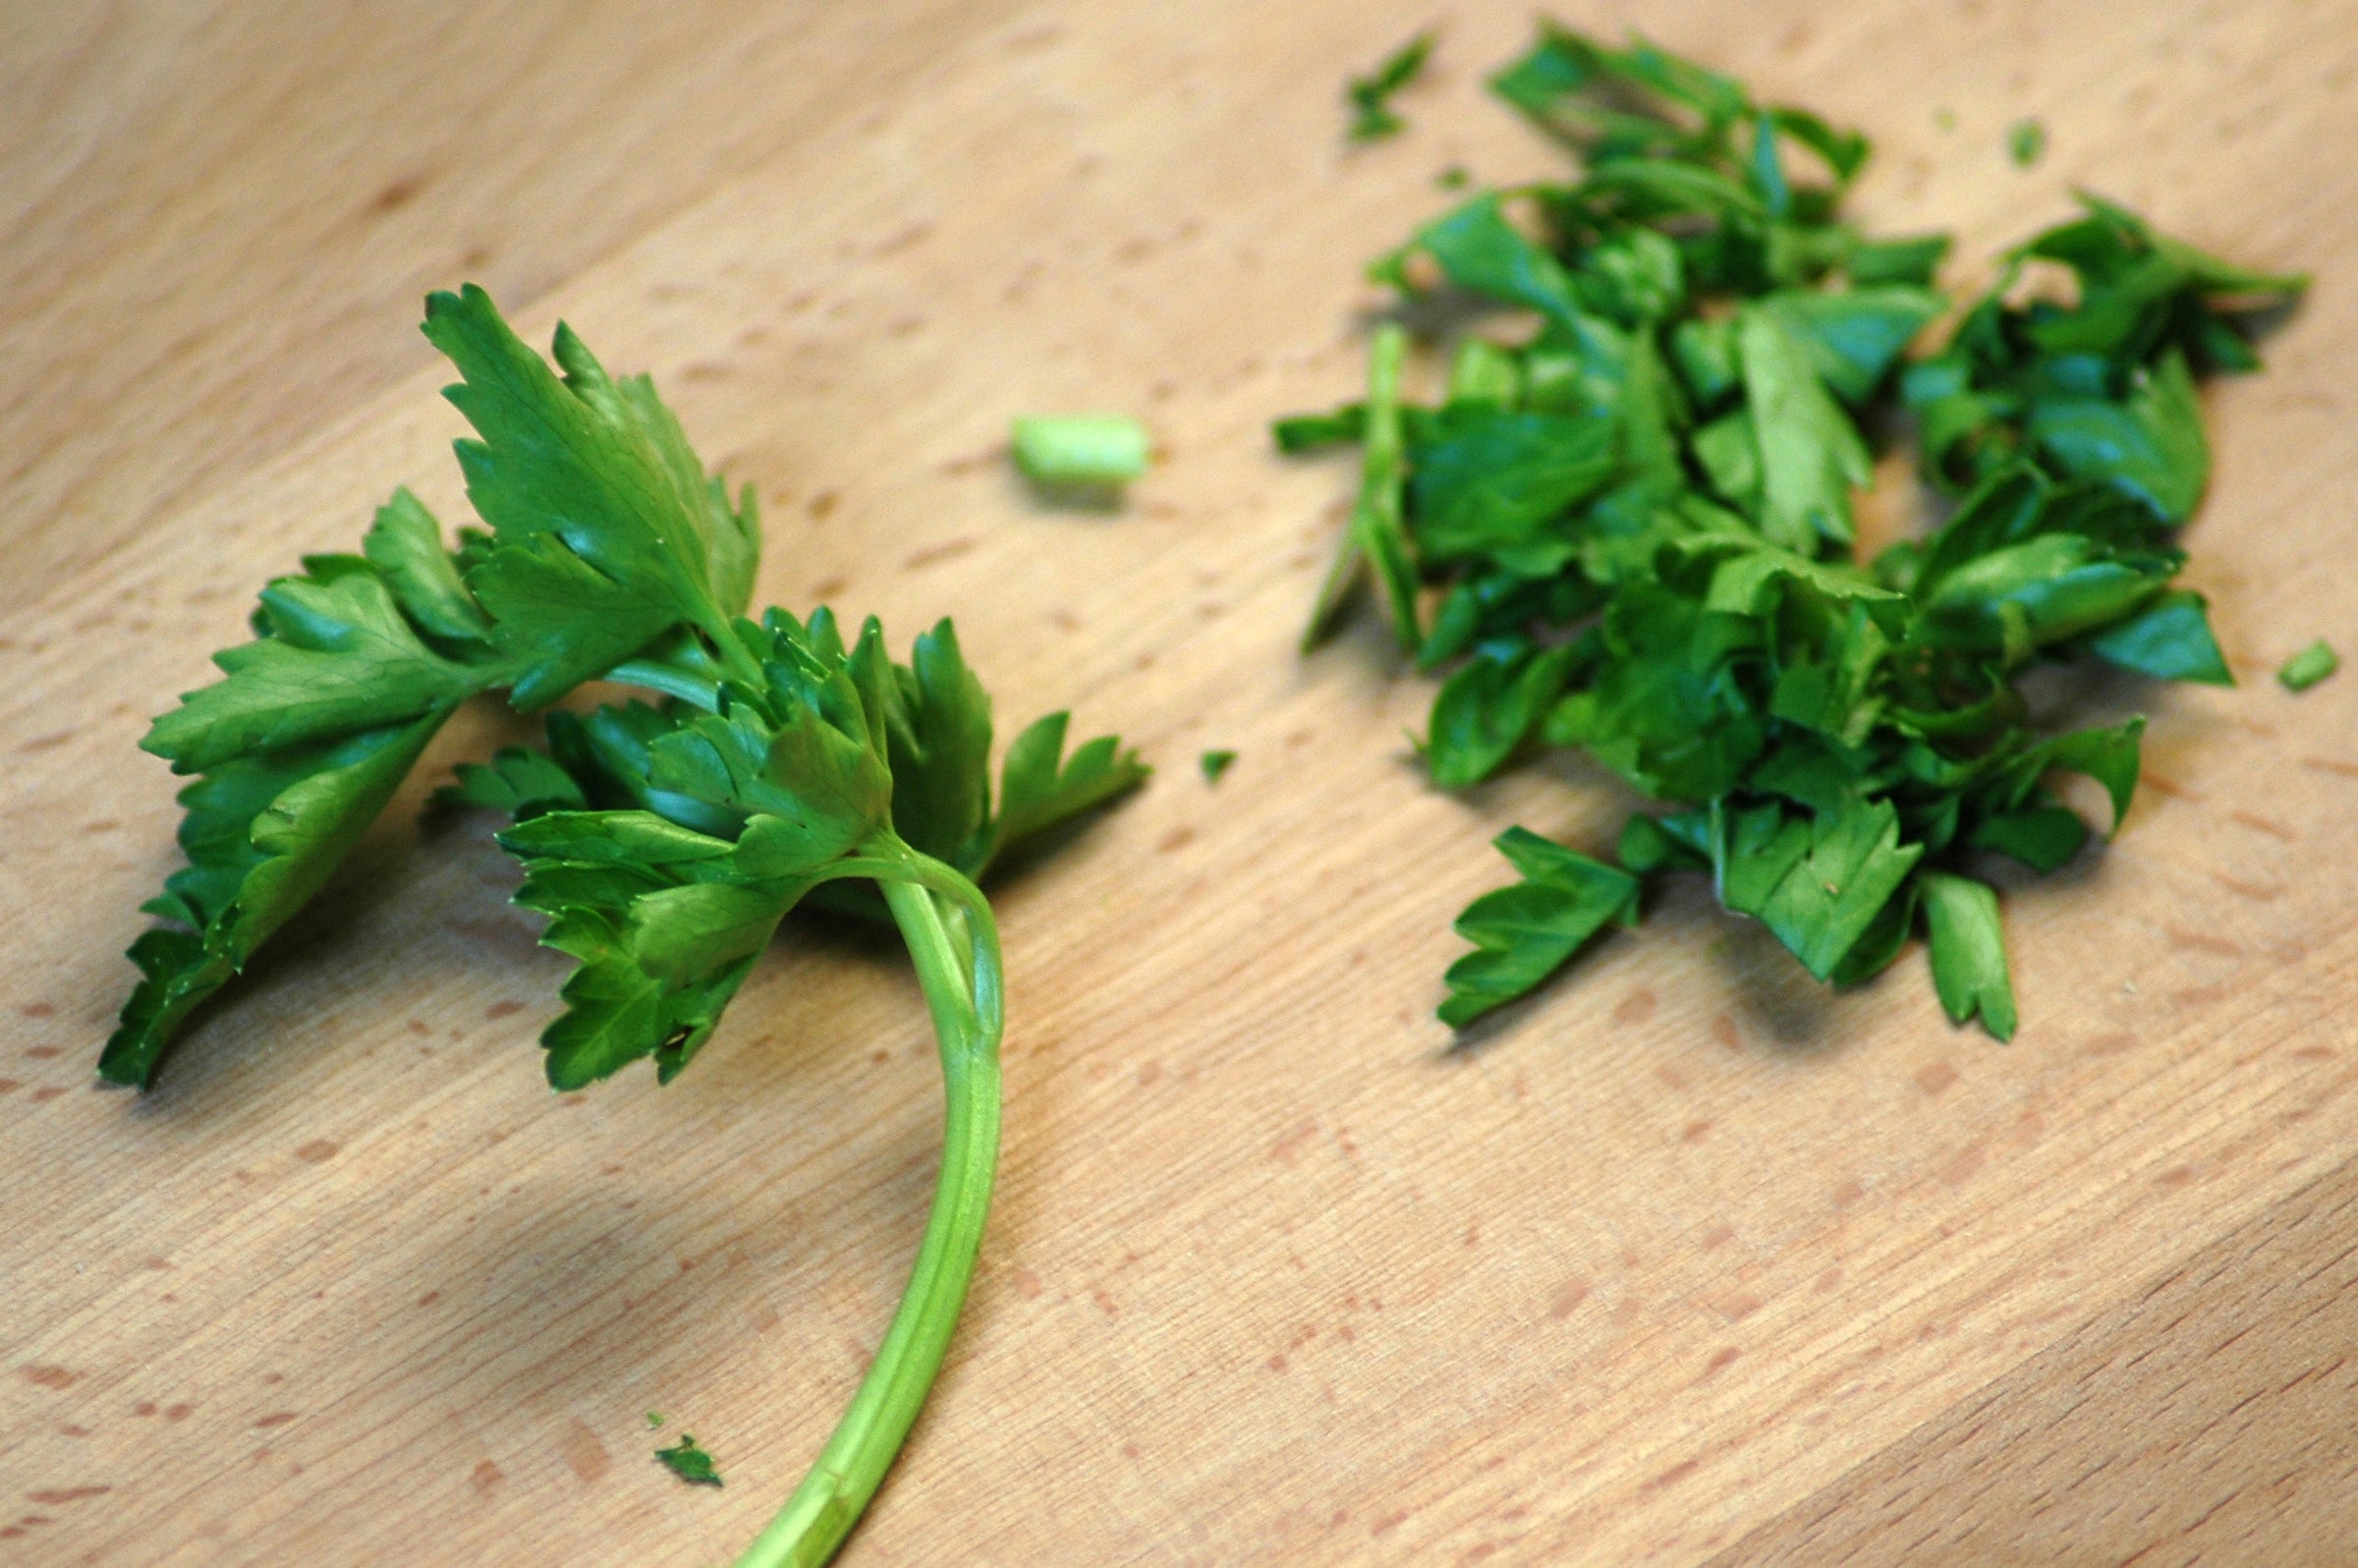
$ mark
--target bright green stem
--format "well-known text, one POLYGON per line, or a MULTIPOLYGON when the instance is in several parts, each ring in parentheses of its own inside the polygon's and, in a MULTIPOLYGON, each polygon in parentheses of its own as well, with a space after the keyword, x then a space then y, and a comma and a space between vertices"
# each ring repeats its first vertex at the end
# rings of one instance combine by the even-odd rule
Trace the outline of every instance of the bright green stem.
POLYGON ((891 839, 863 848, 899 865, 908 880, 883 880, 882 892, 911 951, 937 1034, 946 1092, 944 1147, 932 1209, 901 1305, 854 1399, 808 1476, 773 1521, 737 1560, 738 1568, 815 1568, 832 1557, 866 1508, 897 1454, 942 1366, 977 1261, 992 1187, 1000 1124, 1001 980, 995 925, 981 893, 959 872, 891 839))

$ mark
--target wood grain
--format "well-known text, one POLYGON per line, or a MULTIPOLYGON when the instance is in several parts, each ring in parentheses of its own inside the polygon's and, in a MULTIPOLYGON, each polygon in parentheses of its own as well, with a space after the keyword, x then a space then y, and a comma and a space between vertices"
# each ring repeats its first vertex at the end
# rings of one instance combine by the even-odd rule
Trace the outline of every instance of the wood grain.
POLYGON ((415 311, 423 293, 465 274, 519 307, 835 118, 870 110, 927 64, 896 36, 946 50, 1015 8, 1008 0, 894 0, 857 5, 743 0, 664 7, 546 0, 492 6, 430 0, 386 11, 272 1, 258 6, 14 6, 0 16, 0 541, 16 569, 0 580, 0 610, 23 607, 55 574, 170 525, 177 510, 427 363, 422 342, 383 328, 415 311))
POLYGON ((1761 1564, 1873 1564, 1914 1561, 2070 1564, 2331 1563, 2358 1541, 2358 1444, 2349 1418, 2358 1397, 2358 1163, 2344 1165, 2152 1281, 2134 1299, 2038 1356, 1994 1385, 1715 1558, 1712 1568, 1761 1564))
MULTIPOLYGON (((419 779, 309 919, 191 1037, 146 1099, 87 1088, 144 898, 173 864, 171 782, 133 743, 164 696, 199 683, 257 583, 305 550, 346 546, 395 482, 464 515, 412 302, 457 266, 480 211, 540 260, 493 283, 534 337, 563 312, 616 368, 651 367, 705 456, 761 488, 769 597, 879 611, 899 641, 948 611, 1012 726, 1052 705, 1137 738, 1163 771, 1147 792, 999 893, 1012 976, 1006 1160, 981 1276, 945 1378, 848 1560, 880 1563, 1496 1561, 1693 1564, 1820 1532, 1881 1561, 1890 1470, 1980 1409, 2029 1424, 2058 1476, 2121 1466, 2142 1434, 2065 1419, 2071 1378, 2093 1369, 2122 1412, 2179 1330, 2137 1305, 2168 1279, 2218 1340, 2339 1279, 2326 1191, 2358 1133, 2349 1017, 2358 982, 2358 684, 2287 696, 2261 677, 2315 635, 2349 637, 2358 466, 2345 432, 2358 311, 2333 270, 2358 239, 2358 177, 2346 161, 2358 21, 2349 5, 1700 4, 1571 17, 1650 31, 1879 137, 1861 212, 1885 229, 1958 228, 1961 279, 2090 183, 2246 263, 2324 274, 2262 375, 2210 395, 2218 476, 2189 541, 2242 690, 2057 692, 2093 716, 2145 706, 2153 785, 2108 852, 2007 897, 2026 1028, 2010 1049, 1942 1023, 1916 957, 1862 993, 1830 998, 1694 887, 1460 1051, 1432 1018, 1453 911, 1502 873, 1484 843, 1510 820, 1597 843, 1630 803, 1598 772, 1567 762, 1452 799, 1423 785, 1400 739, 1431 694, 1363 633, 1304 662, 1290 652, 1348 476, 1268 454, 1266 419, 1351 395, 1370 306, 1357 265, 1437 205, 1441 167, 1508 180, 1550 161, 1480 89, 1529 26, 1519 6, 1450 9, 1436 78, 1408 94, 1409 137, 1346 150, 1336 91, 1429 8, 1026 5, 795 28, 792 7, 647 37, 489 9, 404 70, 617 84, 553 99, 551 127, 652 126, 603 177, 537 178, 541 123, 517 106, 485 136, 329 91, 231 141, 110 130, 103 72, 73 95, 0 94, 0 149, 20 164, 80 124, 84 189, 2 230, 7 276, 115 278, 176 323, 256 245, 248 184, 368 196, 429 150, 469 149, 468 200, 401 205, 407 248, 278 232, 318 344, 291 361, 203 337, 170 376, 95 310, 11 301, 52 388, 5 440, 62 493, 156 429, 190 476, 133 472, 80 523, 11 503, 17 603, 1 632, 0 1169, 0 1523, 13 1564, 523 1564, 725 1561, 794 1483, 880 1334, 922 1223, 938 1113, 916 992, 890 950, 806 930, 758 972, 692 1074, 549 1096, 531 1044, 563 971, 517 911, 485 823, 418 826, 419 779), (1142 412, 1165 455, 1115 515, 1042 508, 997 460, 1012 414, 1086 405, 1142 412), (728 134, 808 71, 841 70, 841 103, 732 149, 728 134), (728 1487, 685 1489, 647 1459, 651 1408, 718 1454, 728 1487), (133 187, 183 201, 170 246, 83 215, 133 187), (2048 159, 2014 171, 2002 129, 2027 113, 2049 124, 2048 159), (1215 790, 1191 765, 1207 745, 1241 754, 1215 790)), ((151 46, 154 115, 198 117, 219 81, 198 64, 288 48, 290 16, 222 12, 204 40, 151 46)), ((2295 1419, 2226 1428, 2224 1473, 2332 1487, 2343 1454, 2295 1419)), ((1998 1482, 1916 1465, 1933 1528, 1973 1530, 1998 1482)), ((2296 1546, 2310 1518, 2258 1487, 2233 1541, 2296 1546)), ((2193 1358, 2183 1408, 2231 1404, 2248 1364, 2193 1358)), ((519 731, 488 709, 444 738, 436 765, 519 731)))

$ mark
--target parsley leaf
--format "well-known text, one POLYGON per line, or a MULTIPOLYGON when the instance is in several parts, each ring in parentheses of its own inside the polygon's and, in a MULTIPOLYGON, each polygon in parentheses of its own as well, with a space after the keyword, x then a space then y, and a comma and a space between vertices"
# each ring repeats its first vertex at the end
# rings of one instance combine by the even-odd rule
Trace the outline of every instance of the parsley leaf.
POLYGON ((2011 1039, 2018 1022, 2005 954, 1995 892, 1987 883, 1959 875, 1929 871, 1919 881, 1929 929, 1931 963, 1936 989, 1944 1011, 1953 1022, 1962 1023, 1978 1014, 1991 1035, 2002 1041, 2011 1039))
POLYGON ((2337 671, 2339 664, 2337 652, 2321 638, 2286 660, 2277 672, 2277 680, 2288 691, 2296 693, 2302 692, 2330 677, 2337 671))
MULTIPOLYGON (((612 382, 568 328, 556 334, 561 380, 510 331, 485 294, 474 288, 428 299, 425 331, 467 377, 450 394, 481 437, 457 444, 472 498, 492 531, 449 551, 436 521, 409 490, 398 490, 377 515, 359 555, 318 555, 262 589, 252 642, 214 656, 225 677, 157 719, 141 746, 201 778, 183 793, 185 868, 147 909, 184 928, 146 932, 130 952, 142 976, 98 1062, 105 1079, 146 1087, 174 1035, 326 881, 459 704, 504 687, 518 706, 539 706, 591 677, 666 668, 679 681, 752 666, 729 626, 750 593, 759 545, 750 490, 733 510, 645 378, 612 382)), ((461 780, 459 797, 522 814, 571 800, 534 764, 498 761, 461 780)))
MULTIPOLYGON (((654 1450, 654 1457, 682 1481, 694 1484, 705 1484, 718 1487, 723 1484, 712 1456, 701 1447, 692 1435, 683 1433, 676 1445, 654 1450)), ((650 1426, 660 1426, 660 1420, 650 1416, 650 1426)))
POLYGON ((646 377, 614 382, 570 328, 559 325, 552 352, 562 378, 511 331, 480 288, 429 296, 423 331, 465 377, 444 392, 480 436, 456 445, 471 501, 493 532, 465 576, 493 621, 492 642, 516 669, 512 701, 528 711, 611 669, 677 628, 692 629, 724 660, 732 646, 730 620, 750 596, 759 538, 751 485, 733 510, 720 480, 707 476, 646 377))
MULTIPOLYGON (((761 1561, 824 1561, 840 1545, 891 1465, 945 1356, 978 1254, 997 1156, 1003 985, 996 922, 975 880, 1010 850, 1138 786, 1148 769, 1112 736, 1065 752, 1066 714, 1039 719, 1010 745, 992 803, 990 703, 943 620, 897 665, 872 619, 848 645, 831 612, 743 619, 759 548, 750 486, 733 506, 644 378, 614 381, 566 327, 554 340, 561 376, 516 339, 478 289, 429 299, 425 330, 463 374, 448 394, 477 431, 457 450, 485 532, 468 531, 455 552, 416 497, 397 490, 358 555, 317 555, 263 590, 253 643, 216 656, 225 678, 158 720, 145 745, 199 777, 182 793, 189 862, 148 909, 173 924, 140 936, 130 952, 143 976, 99 1062, 106 1077, 145 1086, 174 1031, 324 883, 460 701, 501 688, 517 707, 539 708, 595 676, 646 688, 660 699, 546 716, 547 755, 513 748, 460 769, 436 805, 499 811, 515 819, 499 840, 525 867, 516 902, 548 917, 541 941, 578 961, 542 1041, 550 1084, 574 1090, 646 1057, 666 1082, 693 1060, 786 916, 815 892, 843 893, 832 909, 889 919, 907 943, 936 1035, 945 1084, 945 1139, 933 1212, 893 1327, 818 1461, 753 1549, 761 1561)), ((719 1485, 711 1457, 689 1436, 655 1456, 686 1481, 719 1485)))
POLYGON ((1207 784, 1216 784, 1237 759, 1238 754, 1233 750, 1216 749, 1205 751, 1200 757, 1200 767, 1207 784))
POLYGON ((1634 922, 1639 888, 1636 877, 1517 827, 1500 836, 1495 845, 1523 877, 1519 882, 1481 896, 1459 917, 1454 929, 1477 948, 1452 964, 1445 978, 1450 993, 1439 1009, 1442 1020, 1457 1029, 1530 990, 1612 922, 1634 922))
POLYGON ((1365 141, 1388 137, 1404 129, 1404 123, 1390 106, 1391 97, 1421 74, 1434 45, 1434 35, 1429 31, 1418 34, 1382 62, 1372 74, 1351 80, 1345 95, 1355 115, 1349 133, 1353 140, 1365 141))

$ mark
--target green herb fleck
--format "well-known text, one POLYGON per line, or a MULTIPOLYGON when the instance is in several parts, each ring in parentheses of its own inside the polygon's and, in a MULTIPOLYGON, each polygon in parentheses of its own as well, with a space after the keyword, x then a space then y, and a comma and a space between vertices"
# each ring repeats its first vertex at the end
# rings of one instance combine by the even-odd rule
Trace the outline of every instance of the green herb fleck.
POLYGON ((2338 653, 2324 640, 2320 639, 2287 659, 2277 672, 2277 679, 2286 690, 2296 693, 2307 690, 2333 675, 2339 667, 2338 653))
POLYGON ((1205 751, 1200 757, 1200 766, 1207 783, 1216 783, 1235 761, 1238 755, 1235 751, 1222 749, 1205 751))
POLYGON ((1435 35, 1428 32, 1418 34, 1385 60, 1372 75, 1351 80, 1345 96, 1355 115, 1349 133, 1353 140, 1365 141, 1385 138, 1404 129, 1405 122, 1391 109, 1390 98, 1422 73, 1432 48, 1435 35))
POLYGON ((664 1424, 665 1418, 659 1413, 650 1411, 646 1414, 646 1421, 649 1429, 659 1429, 664 1424))
POLYGON ((1022 417, 1014 421, 1012 449, 1015 463, 1028 477, 1045 486, 1111 487, 1143 476, 1151 458, 1151 436, 1138 420, 1118 414, 1022 417))
POLYGON ((2007 134, 2007 149, 2012 162, 2018 167, 2027 168, 2036 163, 2046 149, 2047 132, 2041 121, 2027 118, 2010 125, 2007 134))
POLYGON ((1435 177, 1435 184, 1437 188, 1448 191, 1453 191, 1465 188, 1471 181, 1472 177, 1469 171, 1460 165, 1451 165, 1438 173, 1435 177))
POLYGON ((654 1450, 654 1457, 682 1481, 694 1484, 721 1486, 723 1483, 715 1468, 714 1458, 700 1446, 692 1435, 683 1433, 677 1445, 654 1450))

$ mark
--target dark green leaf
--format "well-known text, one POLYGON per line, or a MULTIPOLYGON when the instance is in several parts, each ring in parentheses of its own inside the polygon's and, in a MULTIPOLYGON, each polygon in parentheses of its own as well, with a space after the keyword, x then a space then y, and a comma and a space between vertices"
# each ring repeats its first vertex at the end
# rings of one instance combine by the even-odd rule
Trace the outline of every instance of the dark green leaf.
POLYGON ((2233 679, 2209 624, 2204 596, 2188 589, 2163 593, 2130 618, 2091 638, 2089 649, 2113 664, 2160 679, 2179 680, 2218 685, 2233 685, 2233 679))
POLYGON ((518 748, 501 749, 488 764, 461 763, 456 767, 457 783, 437 790, 432 801, 438 808, 488 810, 521 821, 555 811, 585 811, 590 805, 575 777, 548 755, 518 748))
POLYGON ((184 790, 181 840, 192 864, 167 881, 167 893, 148 908, 196 930, 154 930, 141 935, 130 952, 144 977, 122 1010, 120 1025, 102 1051, 98 1071, 106 1080, 144 1088, 151 1083, 166 1047, 190 1013, 242 970, 259 945, 310 899, 388 801, 447 714, 438 710, 405 725, 369 730, 338 741, 229 760, 184 790))
POLYGON ((1067 759, 1062 753, 1069 715, 1056 711, 1035 722, 1009 746, 1002 766, 999 812, 990 830, 988 850, 977 861, 977 875, 1012 846, 1116 799, 1141 784, 1151 770, 1112 736, 1100 737, 1082 745, 1067 759))
POLYGON ((1454 929, 1477 948, 1452 964, 1445 978, 1450 994, 1437 1011, 1443 1022, 1457 1029, 1536 987, 1608 924, 1635 920, 1639 884, 1634 876, 1517 827, 1510 829, 1495 842, 1523 879, 1476 899, 1457 920, 1454 929))
POLYGON ((1967 839, 1973 846, 2004 854, 2043 874, 2059 868, 2077 854, 2088 838, 2087 824, 2073 812, 2056 805, 2037 805, 1988 818, 1975 827, 1967 839))
POLYGON ((1942 1007, 1952 1022, 1962 1023, 1978 1013, 1990 1035, 2002 1041, 2010 1039, 2016 1031, 2016 1010, 2007 966, 1996 895, 1987 883, 1965 877, 1928 870, 1919 879, 1930 937, 1932 974, 1942 1007))
POLYGON ((1561 691, 1577 652, 1571 645, 1537 651, 1526 649, 1505 657, 1476 656, 1443 685, 1432 709, 1427 756, 1435 783, 1444 788, 1466 788, 1489 776, 1536 732, 1549 707, 1561 691))
POLYGON ((1390 56, 1369 76, 1353 79, 1346 94, 1355 116, 1349 133, 1354 140, 1376 140, 1399 132, 1404 124, 1390 106, 1391 96, 1417 77, 1423 69, 1435 39, 1432 32, 1418 34, 1390 56))
POLYGON ((1483 553, 1527 576, 1544 576, 1560 568, 1574 546, 1567 533, 1543 530, 1575 502, 1595 492, 1615 471, 1614 434, 1610 421, 1596 418, 1573 420, 1462 405, 1445 410, 1431 439, 1414 448, 1409 491, 1411 534, 1424 558, 1443 562, 1483 553))
MULTIPOLYGON (((701 1448, 693 1436, 683 1433, 677 1445, 655 1450, 654 1457, 683 1481, 691 1484, 717 1486, 723 1485, 712 1456, 701 1448)), ((650 1417, 650 1425, 660 1426, 659 1418, 650 1417)))
POLYGON ((1899 889, 1922 853, 1921 846, 1901 844, 1897 814, 1887 801, 1852 801, 1837 811, 1793 817, 1774 805, 1729 812, 1714 846, 1714 866, 1722 900, 1731 911, 1756 916, 1819 980, 1826 980, 1899 889))
POLYGON ((2209 454, 2193 381, 2183 357, 2173 351, 2124 400, 2056 398, 2042 401, 2033 407, 2028 428, 2031 437, 2065 474, 2112 483, 2146 501, 2162 518, 2175 524, 2190 517, 2209 479, 2209 454))
POLYGON ((1828 393, 1810 351, 1773 315, 1755 308, 1740 316, 1737 334, 1744 383, 1759 454, 1761 481, 1761 532, 1770 542, 1801 553, 1816 554, 1822 539, 1845 545, 1853 534, 1849 491, 1872 477, 1870 456, 1854 424, 1828 393))

